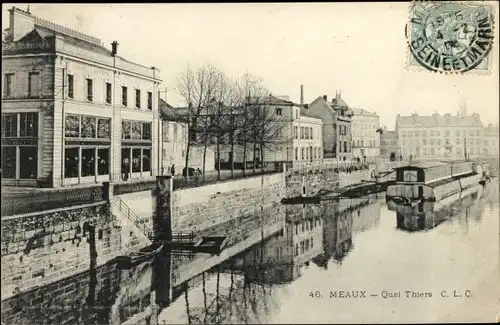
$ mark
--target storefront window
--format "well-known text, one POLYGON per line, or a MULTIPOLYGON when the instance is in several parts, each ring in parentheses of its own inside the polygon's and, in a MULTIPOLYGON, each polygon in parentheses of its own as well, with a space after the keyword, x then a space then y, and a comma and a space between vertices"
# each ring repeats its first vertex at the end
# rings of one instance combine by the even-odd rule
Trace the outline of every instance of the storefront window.
POLYGON ((130 136, 131 128, 131 121, 127 121, 125 120, 123 121, 122 122, 122 139, 131 139, 131 134, 130 136))
POLYGON ((149 149, 143 149, 142 162, 143 160, 143 171, 151 171, 151 150, 149 149))
POLYGON ((98 120, 97 137, 100 138, 110 139, 110 126, 111 120, 108 118, 99 118, 98 120))
POLYGON ((105 175, 109 174, 109 151, 108 147, 103 149, 98 149, 98 155, 97 159, 98 167, 98 175, 105 175))
POLYGON ((150 140, 152 139, 151 132, 151 123, 142 123, 142 139, 145 140, 150 140))
POLYGON ((93 176, 95 176, 95 149, 93 148, 85 148, 83 149, 82 150, 82 158, 81 173, 82 177, 93 176))
POLYGON ((65 136, 68 137, 79 137, 79 130, 80 118, 79 116, 71 115, 67 115, 65 119, 65 136))
POLYGON ((130 148, 124 148, 121 150, 122 158, 121 160, 122 164, 122 169, 123 179, 126 180, 128 179, 130 171, 130 148))
POLYGON ((16 147, 2 147, 2 178, 16 178, 16 147))
POLYGON ((20 147, 20 179, 37 179, 38 151, 38 147, 20 147))
POLYGON ((141 172, 141 149, 139 148, 134 148, 132 151, 132 172, 141 172))
POLYGON ((78 177, 78 165, 79 157, 78 148, 69 148, 65 149, 65 178, 74 178, 78 177))
POLYGON ((131 139, 136 140, 140 140, 141 138, 141 122, 139 121, 132 121, 131 124, 131 139))
POLYGON ((20 113, 20 137, 37 137, 38 135, 38 113, 20 113))
POLYGON ((97 122, 95 117, 87 116, 82 116, 81 123, 81 137, 84 138, 96 138, 96 122, 97 122))
POLYGON ((2 137, 17 137, 17 114, 3 114, 2 117, 2 137))

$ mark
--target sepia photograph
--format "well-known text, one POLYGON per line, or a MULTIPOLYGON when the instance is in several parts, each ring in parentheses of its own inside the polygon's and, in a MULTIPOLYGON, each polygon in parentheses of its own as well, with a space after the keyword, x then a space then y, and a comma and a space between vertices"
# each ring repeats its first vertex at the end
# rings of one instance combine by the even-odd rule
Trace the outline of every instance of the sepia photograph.
POLYGON ((411 1, 306 3, 2 3, 1 206, 1 325, 323 324, 500 323, 499 52, 498 1, 411 1))

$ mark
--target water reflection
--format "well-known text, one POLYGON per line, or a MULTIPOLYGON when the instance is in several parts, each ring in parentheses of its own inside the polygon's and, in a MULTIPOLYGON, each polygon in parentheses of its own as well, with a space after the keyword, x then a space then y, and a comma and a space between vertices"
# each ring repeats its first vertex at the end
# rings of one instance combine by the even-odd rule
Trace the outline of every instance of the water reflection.
MULTIPOLYGON (((112 262, 96 268, 93 263, 89 270, 80 274, 2 301, 2 321, 9 324, 153 324, 165 322, 175 324, 268 323, 297 321, 322 322, 361 322, 360 316, 352 302, 330 311, 331 301, 320 304, 322 312, 307 314, 302 310, 314 310, 319 302, 306 297, 309 291, 341 283, 347 289, 357 286, 367 277, 363 270, 370 269, 369 283, 386 283, 384 279, 393 279, 392 270, 406 283, 417 283, 421 276, 429 286, 426 271, 439 256, 448 256, 451 251, 440 252, 438 248, 452 244, 466 250, 463 237, 457 242, 454 236, 459 228, 462 236, 475 236, 474 250, 484 250, 483 254, 453 256, 453 264, 443 266, 443 280, 433 268, 435 281, 465 281, 463 276, 456 268, 474 263, 471 259, 489 255, 491 241, 485 232, 498 228, 498 183, 494 182, 484 187, 476 187, 447 200, 413 208, 391 207, 396 212, 389 211, 383 200, 368 198, 324 202, 318 205, 296 205, 273 207, 257 216, 249 216, 206 230, 204 234, 223 233, 232 238, 221 256, 164 250, 156 259, 127 270, 118 270, 112 262), (421 251, 435 242, 400 230, 429 232, 447 239, 446 245, 432 246, 433 255, 428 259, 421 251), (406 251, 409 257, 416 256, 409 262, 398 250, 406 251), (421 269, 419 275, 412 272, 413 268, 421 269), (398 227, 394 231, 394 218, 398 227), (485 223, 484 229, 478 226, 485 223)), ((376 317, 377 312, 365 304, 366 317, 376 317)), ((411 312, 399 306, 401 313, 406 317, 411 312)))
POLYGON ((433 228, 447 221, 458 220, 465 230, 469 224, 468 220, 472 215, 477 223, 480 221, 484 204, 480 200, 483 196, 485 191, 483 186, 477 185, 436 202, 421 201, 415 206, 397 204, 391 201, 388 204, 390 210, 396 211, 397 215, 397 228, 403 230, 410 232, 428 230, 433 228))

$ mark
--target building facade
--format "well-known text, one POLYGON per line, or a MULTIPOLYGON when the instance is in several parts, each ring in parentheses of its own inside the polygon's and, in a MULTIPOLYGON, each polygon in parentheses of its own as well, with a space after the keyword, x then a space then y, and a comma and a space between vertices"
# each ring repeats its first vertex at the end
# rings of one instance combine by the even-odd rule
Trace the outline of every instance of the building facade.
MULTIPOLYGON (((169 174, 174 165, 175 175, 182 175, 182 171, 186 163, 186 159, 188 139, 189 134, 188 129, 188 124, 186 120, 183 116, 178 114, 177 110, 160 98, 159 101, 159 108, 162 120, 161 166, 162 167, 161 174, 169 174)), ((188 166, 191 168, 207 171, 213 171, 215 165, 213 149, 208 146, 204 156, 204 147, 194 144, 189 147, 188 166), (205 160, 205 168, 203 168, 203 160, 205 160)))
POLYGON ((2 51, 3 78, 2 101, 2 183, 8 185, 61 187, 74 184, 95 183, 106 181, 118 182, 134 178, 154 177, 159 169, 158 149, 160 140, 157 96, 159 80, 158 70, 130 62, 117 55, 117 43, 113 42, 111 51, 104 47, 99 39, 84 34, 39 18, 17 8, 10 10, 10 24, 2 51))
POLYGON ((385 126, 380 135, 380 156, 386 158, 390 158, 392 154, 396 158, 401 155, 400 147, 398 143, 398 137, 396 131, 389 131, 385 126))
POLYGON ((370 112, 363 109, 356 108, 352 108, 353 113, 351 125, 352 139, 352 154, 355 159, 357 157, 363 160, 363 157, 376 157, 380 156, 380 117, 375 113, 370 112))
POLYGON ((352 146, 351 123, 352 111, 342 98, 340 92, 337 92, 336 97, 329 102, 326 95, 319 97, 309 104, 307 108, 303 108, 303 113, 315 118, 321 119, 323 130, 322 134, 323 148, 323 158, 335 158, 343 160, 352 160, 352 146))
POLYGON ((482 155, 486 157, 499 157, 499 135, 500 137, 499 130, 499 125, 494 125, 490 123, 487 127, 485 127, 483 132, 484 134, 483 148, 482 155))
POLYGON ((416 112, 410 116, 401 116, 398 114, 396 120, 396 132, 401 149, 401 153, 404 159, 412 157, 420 160, 427 159, 445 159, 456 160, 465 159, 466 156, 471 159, 477 157, 482 153, 483 140, 483 133, 484 129, 479 114, 475 113, 471 115, 459 114, 455 117, 450 114, 440 115, 436 113, 431 116, 419 116, 416 112))

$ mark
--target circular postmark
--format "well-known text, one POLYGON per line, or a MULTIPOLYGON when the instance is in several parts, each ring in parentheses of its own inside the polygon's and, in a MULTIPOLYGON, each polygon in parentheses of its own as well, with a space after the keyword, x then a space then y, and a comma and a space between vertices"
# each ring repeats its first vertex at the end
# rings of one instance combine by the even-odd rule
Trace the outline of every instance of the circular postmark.
POLYGON ((493 14, 489 6, 478 3, 467 4, 459 2, 414 2, 411 9, 411 21, 406 27, 406 33, 412 58, 419 64, 430 71, 452 73, 463 73, 476 68, 485 62, 493 44, 493 29, 494 25, 493 14))

